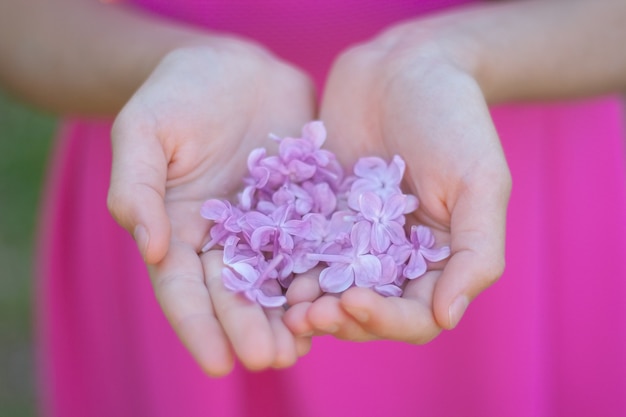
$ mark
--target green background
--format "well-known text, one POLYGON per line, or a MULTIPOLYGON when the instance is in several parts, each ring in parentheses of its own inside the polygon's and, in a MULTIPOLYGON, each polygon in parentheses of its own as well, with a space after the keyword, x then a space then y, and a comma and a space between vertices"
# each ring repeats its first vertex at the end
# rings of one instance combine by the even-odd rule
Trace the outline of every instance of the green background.
POLYGON ((42 181, 56 124, 54 117, 23 105, 0 89, 0 416, 21 417, 34 416, 36 412, 35 393, 35 374, 32 302, 33 280, 32 276, 36 221, 39 205, 42 181))

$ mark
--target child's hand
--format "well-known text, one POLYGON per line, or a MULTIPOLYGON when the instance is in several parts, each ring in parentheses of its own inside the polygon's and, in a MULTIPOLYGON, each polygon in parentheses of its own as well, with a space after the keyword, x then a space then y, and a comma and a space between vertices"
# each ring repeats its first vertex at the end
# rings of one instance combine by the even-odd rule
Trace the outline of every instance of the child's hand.
POLYGON ((349 167, 360 156, 379 155, 389 160, 397 153, 407 162, 406 188, 420 198, 420 205, 412 221, 431 226, 436 236, 437 246, 451 245, 451 258, 436 265, 425 276, 409 282, 402 298, 385 298, 369 290, 354 287, 340 296, 324 296, 314 299, 320 294, 314 279, 299 278, 288 291, 289 303, 301 303, 289 310, 285 318, 287 325, 297 334, 328 332, 345 339, 364 340, 381 338, 424 343, 436 337, 442 328, 449 329, 456 326, 469 302, 501 276, 504 266, 505 220, 511 184, 510 175, 499 141, 478 83, 469 75, 447 59, 446 53, 433 44, 419 46, 419 36, 411 42, 403 27, 384 34, 372 43, 356 47, 342 55, 334 65, 325 92, 320 115, 329 132, 328 147, 349 167))
POLYGON ((225 290, 221 279, 222 259, 220 250, 199 255, 210 225, 199 214, 200 205, 209 198, 229 198, 241 187, 248 153, 256 147, 273 145, 267 133, 297 134, 304 123, 314 118, 315 94, 307 77, 255 47, 238 41, 223 39, 210 46, 191 47, 174 51, 165 57, 120 113, 114 125, 112 136, 114 158, 109 200, 110 211, 120 224, 132 233, 146 262, 151 265, 151 277, 158 300, 179 337, 206 372, 216 376, 228 374, 233 366, 233 352, 250 369, 288 366, 309 349, 310 338, 295 338, 281 321, 283 309, 264 309, 225 290))

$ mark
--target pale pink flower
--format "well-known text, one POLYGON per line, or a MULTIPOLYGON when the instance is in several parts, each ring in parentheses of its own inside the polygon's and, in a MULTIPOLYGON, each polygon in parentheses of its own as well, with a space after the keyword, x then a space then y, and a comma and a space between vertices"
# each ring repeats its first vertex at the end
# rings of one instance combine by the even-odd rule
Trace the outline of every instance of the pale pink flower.
POLYGON ((372 192, 367 191, 360 195, 359 204, 360 213, 370 226, 371 246, 376 252, 381 253, 387 250, 391 243, 400 244, 406 240, 406 238, 403 226, 405 221, 403 214, 406 203, 404 195, 398 193, 390 196, 384 203, 379 196, 372 192))

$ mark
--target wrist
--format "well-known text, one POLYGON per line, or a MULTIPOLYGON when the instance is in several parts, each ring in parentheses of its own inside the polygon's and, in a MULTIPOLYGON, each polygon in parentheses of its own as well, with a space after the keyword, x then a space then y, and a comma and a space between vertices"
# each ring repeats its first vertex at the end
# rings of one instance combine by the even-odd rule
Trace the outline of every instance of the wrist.
POLYGON ((383 63, 386 68, 387 77, 405 80, 410 77, 410 84, 416 86, 423 92, 425 88, 432 90, 440 83, 458 82, 473 85, 480 89, 486 99, 489 91, 489 84, 481 67, 481 53, 480 46, 469 37, 463 35, 457 31, 451 19, 442 16, 441 18, 431 18, 408 22, 391 28, 368 45, 373 53, 379 54, 379 62, 383 63))

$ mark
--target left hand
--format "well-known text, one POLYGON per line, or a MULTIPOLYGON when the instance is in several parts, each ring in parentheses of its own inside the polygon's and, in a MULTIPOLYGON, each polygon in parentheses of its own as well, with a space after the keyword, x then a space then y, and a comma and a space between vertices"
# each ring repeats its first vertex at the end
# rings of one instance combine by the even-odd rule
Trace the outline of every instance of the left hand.
POLYGON ((246 169, 247 154, 254 148, 276 145, 267 137, 270 131, 280 135, 299 131, 302 125, 313 117, 316 97, 311 83, 306 75, 253 45, 221 37, 205 45, 176 49, 166 56, 130 100, 116 119, 112 133, 113 165, 109 201, 110 211, 119 223, 134 235, 144 260, 150 265, 151 277, 157 299, 178 336, 202 368, 211 376, 224 376, 233 369, 235 356, 250 370, 288 367, 309 350, 310 338, 294 338, 282 322, 283 308, 263 308, 225 289, 221 277, 223 265, 221 251, 201 252, 211 223, 200 216, 201 203, 210 198, 229 198, 236 194, 246 169))
POLYGON ((511 183, 510 174, 481 89, 469 72, 462 70, 434 41, 421 41, 422 37, 409 26, 403 25, 389 31, 372 42, 352 48, 339 57, 331 71, 321 109, 321 117, 329 132, 328 147, 337 154, 344 166, 352 166, 358 157, 377 155, 389 160, 397 153, 407 162, 406 189, 419 197, 420 206, 407 222, 427 225, 434 230, 438 246, 451 245, 451 258, 435 265, 422 277, 408 282, 402 297, 383 297, 368 289, 352 288, 339 296, 321 295, 313 277, 299 277, 290 288, 287 300, 296 306, 287 311, 285 321, 295 334, 331 333, 339 338, 353 340, 389 339, 424 344, 438 335, 441 330, 456 327, 470 301, 499 278, 504 267, 505 221, 511 183))

